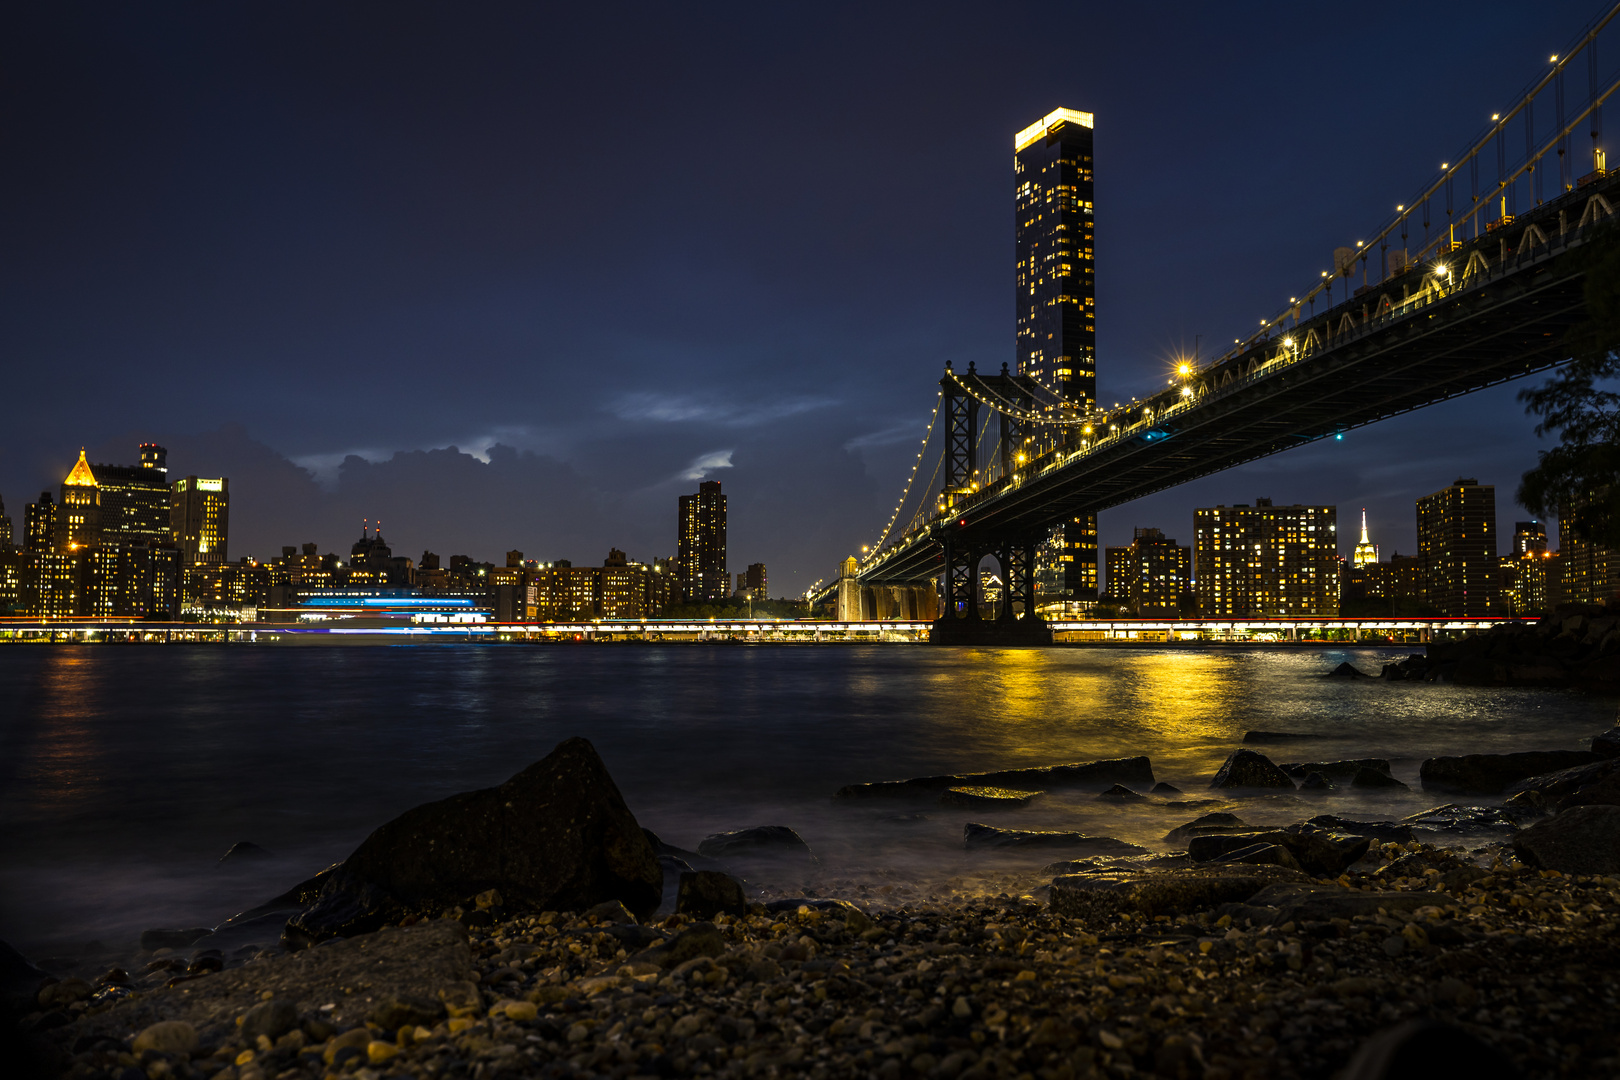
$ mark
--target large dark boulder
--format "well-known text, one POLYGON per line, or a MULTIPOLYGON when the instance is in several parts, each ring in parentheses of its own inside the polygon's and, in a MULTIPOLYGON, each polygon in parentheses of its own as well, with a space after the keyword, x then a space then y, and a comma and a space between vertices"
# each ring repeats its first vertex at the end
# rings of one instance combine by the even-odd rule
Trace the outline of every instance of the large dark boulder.
POLYGON ((1593 738, 1590 748, 1592 752, 1607 758, 1620 758, 1620 727, 1611 727, 1593 738))
POLYGON ((676 912, 696 920, 709 920, 722 913, 740 917, 746 915, 747 901, 740 883, 728 875, 715 871, 693 871, 680 874, 676 912))
POLYGON ((1210 783, 1211 788, 1279 788, 1291 791, 1296 789, 1292 779, 1280 768, 1264 755, 1252 750, 1240 749, 1233 752, 1226 760, 1210 783))
POLYGON ((1386 759, 1365 758, 1303 763, 1284 763, 1278 767, 1293 777, 1302 779, 1312 773, 1319 773, 1326 777, 1352 778, 1362 768, 1371 768, 1387 774, 1391 772, 1390 762, 1386 759))
POLYGON ((1514 835, 1512 843, 1518 856, 1531 866, 1573 874, 1615 875, 1620 872, 1620 806, 1590 805, 1575 807, 1526 827, 1514 835))
POLYGON ((1282 829, 1227 833, 1208 833, 1191 837, 1188 843, 1188 855, 1196 863, 1217 862, 1235 858, 1237 853, 1257 845, 1274 845, 1288 850, 1300 869, 1320 877, 1336 877, 1366 853, 1371 843, 1370 837, 1339 833, 1304 824, 1282 829))
POLYGON ((575 737, 498 787, 459 794, 414 808, 375 830, 325 881, 312 907, 288 921, 287 941, 294 945, 366 932, 409 915, 432 914, 491 888, 498 890, 507 910, 582 910, 606 900, 618 900, 639 917, 651 916, 661 900, 662 874, 657 857, 591 743, 575 737))
POLYGON ((1600 761, 1600 756, 1588 751, 1557 750, 1524 752, 1507 754, 1485 754, 1431 758, 1423 762, 1420 771, 1421 784, 1425 791, 1454 791, 1482 794, 1498 794, 1517 780, 1600 761))
MULTIPOLYGON (((1620 758, 1607 758, 1585 765, 1524 779, 1511 785, 1501 793, 1508 798, 1527 792, 1537 792, 1539 805, 1561 806, 1569 799, 1596 787, 1620 773, 1620 758)), ((1579 801, 1568 805, 1580 805, 1579 801)))
POLYGON ((991 772, 918 777, 912 779, 847 785, 839 790, 835 797, 841 800, 861 800, 873 798, 916 798, 958 787, 1001 787, 1026 790, 1047 790, 1060 788, 1105 789, 1111 785, 1152 786, 1154 782, 1150 758, 1136 757, 991 772))

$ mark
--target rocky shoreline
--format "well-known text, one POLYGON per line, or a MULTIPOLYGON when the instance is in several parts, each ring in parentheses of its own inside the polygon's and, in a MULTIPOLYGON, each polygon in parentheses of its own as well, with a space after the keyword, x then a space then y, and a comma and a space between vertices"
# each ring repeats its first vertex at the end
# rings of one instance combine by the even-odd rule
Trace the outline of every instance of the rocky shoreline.
MULTIPOLYGON (((1424 787, 1486 788, 1495 806, 1444 805, 1395 823, 1325 817, 1256 828, 1231 812, 1208 813, 1174 829, 1157 854, 1102 837, 969 825, 1001 834, 995 847, 1029 852, 1028 869, 990 873, 930 895, 840 887, 792 830, 777 826, 718 835, 686 853, 639 829, 588 742, 572 740, 501 787, 419 807, 377 830, 346 863, 232 922, 255 929, 286 925, 282 946, 214 949, 199 931, 153 931, 120 969, 45 977, 12 952, 0 964, 16 1023, 9 1061, 33 1060, 40 1075, 150 1080, 536 1076, 1075 1077, 1378 1077, 1431 1056, 1443 1076, 1474 1059, 1471 1076, 1620 1076, 1620 733, 1609 731, 1557 772, 1526 772, 1552 760, 1529 753, 1425 762, 1424 787)), ((1128 803, 1153 779, 1144 758, 865 786, 845 799, 1022 798, 1036 793, 989 783, 1114 785, 1098 796, 1128 803)), ((1211 785, 1231 795, 1368 781, 1378 759, 1286 764, 1249 749, 1234 751, 1211 785)))
POLYGON ((1620 614, 1603 607, 1570 608, 1530 623, 1506 623, 1454 640, 1428 643, 1425 652, 1383 667, 1379 677, 1389 680, 1441 681, 1480 686, 1578 686, 1601 691, 1620 691, 1620 614))

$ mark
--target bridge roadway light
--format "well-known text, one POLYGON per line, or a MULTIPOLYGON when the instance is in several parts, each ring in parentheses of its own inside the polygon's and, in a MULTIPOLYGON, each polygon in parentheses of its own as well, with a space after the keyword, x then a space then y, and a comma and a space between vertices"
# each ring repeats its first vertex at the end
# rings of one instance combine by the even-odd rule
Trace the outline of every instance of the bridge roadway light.
POLYGON ((1178 369, 1180 375, 1185 376, 1190 375, 1191 369, 1190 364, 1182 363, 1178 369))

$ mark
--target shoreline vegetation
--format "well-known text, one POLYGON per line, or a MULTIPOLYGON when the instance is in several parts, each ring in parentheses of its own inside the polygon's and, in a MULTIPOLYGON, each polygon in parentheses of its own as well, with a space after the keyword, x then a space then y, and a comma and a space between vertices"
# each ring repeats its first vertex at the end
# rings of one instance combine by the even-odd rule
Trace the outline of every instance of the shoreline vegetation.
MULTIPOLYGON (((14 1043, 5 1054, 40 1075, 127 1080, 295 1080, 306 1077, 864 1076, 1065 1080, 1135 1075, 1188 1078, 1393 1077, 1412 1067, 1437 1075, 1550 1077, 1620 1075, 1620 728, 1594 737, 1590 748, 1429 759, 1421 770, 1424 789, 1465 798, 1398 821, 1358 821, 1322 814, 1285 824, 1252 825, 1236 812, 1208 812, 1172 830, 1157 853, 1112 838, 969 823, 963 844, 1028 855, 1028 868, 968 875, 931 891, 839 879, 790 827, 762 826, 709 836, 694 852, 672 847, 636 823, 591 744, 576 737, 500 786, 422 805, 381 826, 344 862, 214 929, 148 931, 137 950, 91 954, 44 972, 0 945, 0 970, 14 1043)), ((1124 759, 846 786, 837 801, 973 806, 991 816, 1051 788, 1087 790, 1122 809, 1149 799, 1207 805, 1153 779, 1147 758, 1124 759)), ((1287 746, 1288 732, 1251 732, 1209 783, 1227 806, 1307 805, 1312 790, 1396 785, 1378 758, 1278 764, 1249 745, 1287 746)))

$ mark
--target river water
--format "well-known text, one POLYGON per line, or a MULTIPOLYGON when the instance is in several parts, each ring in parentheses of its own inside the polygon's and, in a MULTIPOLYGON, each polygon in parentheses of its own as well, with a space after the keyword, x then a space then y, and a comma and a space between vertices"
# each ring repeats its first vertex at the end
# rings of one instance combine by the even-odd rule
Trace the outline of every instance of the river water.
MULTIPOLYGON (((1344 660, 1370 672, 1410 650, 1361 648, 1148 648, 950 649, 915 646, 475 646, 286 649, 242 646, 16 647, 0 649, 0 937, 29 954, 72 951, 91 938, 122 946, 148 927, 213 925, 343 857, 376 826, 417 803, 499 783, 571 735, 594 742, 642 825, 689 849, 711 832, 767 823, 796 828, 823 860, 815 885, 921 897, 977 887, 962 875, 987 868, 1039 865, 1056 855, 989 856, 962 851, 962 824, 985 813, 931 808, 908 818, 892 806, 834 804, 829 797, 845 783, 1148 754, 1157 777, 1201 798, 1214 771, 1250 728, 1313 735, 1272 756, 1281 761, 1383 756, 1414 790, 1241 801, 1231 806, 1253 823, 1293 821, 1323 811, 1378 818, 1412 813, 1442 800, 1417 789, 1420 760, 1438 754, 1580 747, 1615 720, 1615 701, 1567 690, 1497 689, 1321 678, 1344 660), (243 839, 270 850, 268 860, 220 865, 220 855, 243 839)), ((1164 849, 1163 832, 1207 810, 1099 803, 1091 793, 1054 793, 1028 809, 985 819, 1016 827, 1077 829, 1164 849)))

